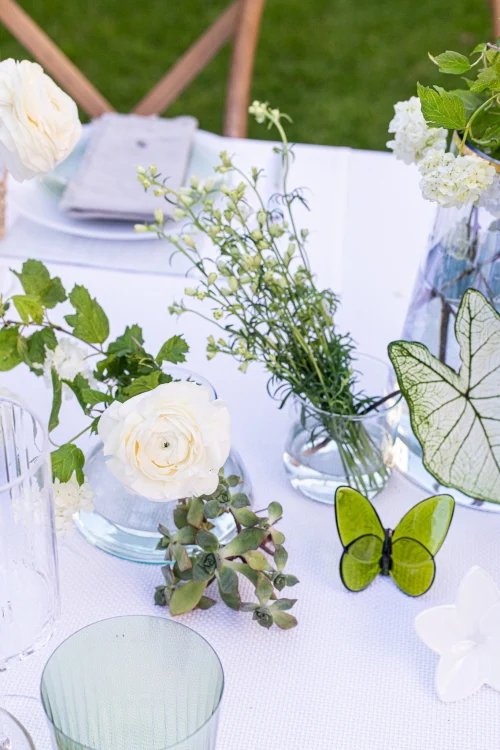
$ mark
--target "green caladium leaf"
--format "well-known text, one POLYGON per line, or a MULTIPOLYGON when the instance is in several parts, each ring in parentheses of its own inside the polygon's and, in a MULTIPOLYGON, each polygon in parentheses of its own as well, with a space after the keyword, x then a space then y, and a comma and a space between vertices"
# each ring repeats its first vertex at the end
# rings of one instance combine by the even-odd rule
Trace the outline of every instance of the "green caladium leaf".
POLYGON ((457 489, 474 498, 500 503, 500 317, 482 294, 470 288, 463 296, 456 318, 455 333, 460 348, 461 366, 458 373, 438 360, 422 344, 399 341, 389 344, 389 355, 396 371, 400 388, 409 406, 412 429, 422 448, 424 466, 440 483, 457 489))
POLYGON ((17 327, 10 328, 4 328, 0 330, 0 371, 7 371, 12 369, 23 361, 23 356, 20 350, 19 345, 20 335, 17 327))
POLYGON ((12 301, 23 323, 28 324, 32 321, 38 324, 42 324, 44 309, 40 302, 36 297, 28 295, 13 295, 12 301))
POLYGON ((59 423, 59 414, 62 402, 62 382, 56 370, 52 367, 51 372, 51 379, 53 394, 52 405, 49 420, 49 432, 55 429, 59 423))
POLYGON ((21 272, 14 271, 14 273, 20 281, 25 293, 31 297, 36 299, 44 306, 48 308, 54 308, 57 304, 66 301, 66 294, 59 277, 51 278, 48 270, 43 263, 37 260, 30 259, 23 264, 21 272))

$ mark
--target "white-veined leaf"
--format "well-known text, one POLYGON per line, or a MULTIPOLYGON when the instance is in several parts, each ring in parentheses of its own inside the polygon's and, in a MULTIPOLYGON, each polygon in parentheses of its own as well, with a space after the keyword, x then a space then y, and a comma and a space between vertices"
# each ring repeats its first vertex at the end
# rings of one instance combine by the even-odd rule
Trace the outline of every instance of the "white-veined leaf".
POLYGON ((389 355, 396 371, 400 388, 409 406, 412 429, 422 448, 424 466, 440 483, 457 489, 475 498, 500 503, 500 317, 482 294, 473 289, 468 289, 462 298, 455 325, 455 334, 460 348, 461 366, 458 374, 433 356, 423 344, 400 341, 389 344, 389 355))

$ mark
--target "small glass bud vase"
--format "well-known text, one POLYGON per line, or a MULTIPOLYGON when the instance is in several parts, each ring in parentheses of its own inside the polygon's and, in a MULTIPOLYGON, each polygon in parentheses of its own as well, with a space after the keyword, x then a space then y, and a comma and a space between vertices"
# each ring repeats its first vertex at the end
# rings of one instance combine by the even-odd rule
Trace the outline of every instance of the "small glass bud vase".
MULTIPOLYGON (((458 345, 454 332, 456 318, 461 299, 467 289, 473 288, 481 292, 498 311, 500 310, 500 189, 492 192, 487 201, 483 196, 480 206, 469 204, 458 207, 438 207, 435 220, 424 259, 419 270, 403 329, 402 339, 423 343, 440 361, 458 371, 461 365, 458 345)), ((398 467, 426 491, 436 493, 450 491, 438 483, 423 467, 421 448, 411 429, 406 406, 402 412, 399 434, 398 467)), ((456 503, 500 511, 500 505, 475 500, 453 490, 456 503)), ((474 150, 475 155, 488 161, 499 173, 500 162, 474 150)), ((473 149, 469 147, 465 153, 471 153, 473 149)))
POLYGON ((298 398, 293 399, 293 423, 287 439, 283 456, 284 465, 292 486, 308 497, 327 504, 333 505, 336 488, 342 486, 351 486, 370 498, 377 494, 385 485, 390 475, 392 460, 392 451, 398 428, 400 399, 398 395, 390 396, 387 385, 390 381, 390 369, 383 361, 361 354, 354 365, 359 372, 359 387, 366 394, 376 393, 384 402, 364 414, 349 416, 325 412, 298 398))
MULTIPOLYGON (((102 443, 98 443, 87 457, 85 467, 86 477, 94 492, 94 511, 82 511, 76 514, 75 521, 77 528, 90 543, 102 550, 118 557, 132 561, 165 565, 165 550, 156 548, 161 537, 158 531, 159 523, 171 529, 175 528, 173 513, 178 500, 157 502, 127 490, 108 468, 103 451, 102 443)), ((233 476, 239 477, 239 483, 230 490, 235 493, 242 492, 251 499, 251 485, 242 460, 235 451, 231 450, 223 469, 226 477, 233 476)), ((235 529, 231 514, 225 513, 213 520, 214 532, 222 543, 227 543, 234 535, 235 529)), ((168 370, 175 380, 187 380, 209 387, 215 400, 217 396, 213 386, 201 376, 183 368, 171 366, 168 370)))

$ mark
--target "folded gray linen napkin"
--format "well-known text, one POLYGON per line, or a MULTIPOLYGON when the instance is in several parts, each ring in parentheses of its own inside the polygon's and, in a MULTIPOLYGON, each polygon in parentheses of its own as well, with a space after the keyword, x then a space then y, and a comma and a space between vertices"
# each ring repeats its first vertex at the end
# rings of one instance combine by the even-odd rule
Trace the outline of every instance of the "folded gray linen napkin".
MULTIPOLYGON (((187 116, 168 119, 152 116, 126 115, 111 113, 102 116, 94 122, 91 139, 78 170, 67 186, 59 205, 66 214, 75 219, 101 219, 131 221, 151 221, 160 200, 151 193, 147 193, 137 180, 136 172, 139 165, 146 167, 154 163, 167 179, 167 185, 175 189, 181 186, 185 178, 197 121, 187 116)), ((160 201, 165 214, 169 216, 169 203, 160 201)))

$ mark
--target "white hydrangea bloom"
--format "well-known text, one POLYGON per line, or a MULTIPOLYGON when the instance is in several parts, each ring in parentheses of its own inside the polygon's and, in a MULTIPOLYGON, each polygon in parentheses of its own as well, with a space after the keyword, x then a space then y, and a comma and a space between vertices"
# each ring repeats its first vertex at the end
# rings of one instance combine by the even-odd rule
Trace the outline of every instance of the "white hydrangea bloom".
POLYGON ((64 483, 55 478, 53 485, 55 517, 56 529, 57 533, 63 534, 71 530, 73 526, 73 515, 80 510, 91 512, 94 507, 93 501, 94 493, 90 485, 85 481, 80 487, 73 473, 70 480, 64 483))
POLYGON ((429 128, 422 114, 420 99, 414 96, 408 100, 396 103, 394 107, 395 114, 389 125, 388 131, 396 136, 386 144, 388 148, 392 149, 396 157, 407 164, 417 163, 431 150, 445 151, 447 143, 447 130, 443 128, 429 128))
POLYGON ((443 207, 459 207, 467 203, 474 204, 492 183, 496 174, 495 169, 483 159, 474 155, 456 156, 450 153, 434 150, 429 152, 419 164, 421 177, 420 186, 425 199, 436 202, 443 207))
POLYGON ((500 174, 496 173, 494 178, 491 184, 482 194, 478 205, 483 208, 484 208, 496 218, 500 220, 500 174))
POLYGON ((82 347, 68 338, 61 338, 54 350, 47 350, 46 358, 44 366, 46 377, 50 383, 51 368, 54 368, 61 379, 68 380, 73 380, 79 373, 87 377, 90 375, 90 368, 87 361, 88 352, 82 347))

